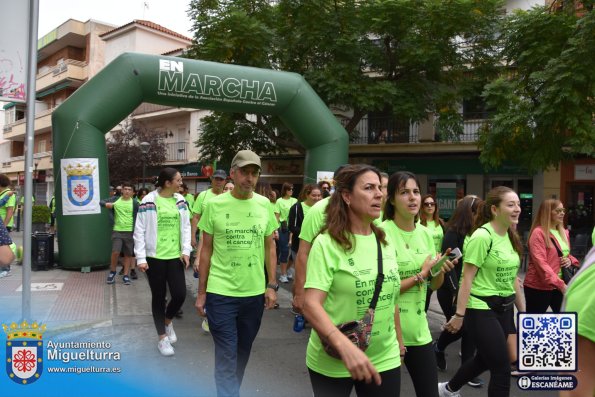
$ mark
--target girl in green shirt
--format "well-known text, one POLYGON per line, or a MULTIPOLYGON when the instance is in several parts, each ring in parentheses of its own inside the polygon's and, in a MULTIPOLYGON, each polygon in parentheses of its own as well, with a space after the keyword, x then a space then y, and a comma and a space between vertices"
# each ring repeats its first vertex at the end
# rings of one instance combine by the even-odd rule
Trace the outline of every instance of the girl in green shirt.
POLYGON ((274 210, 275 215, 280 226, 278 230, 278 261, 280 265, 281 274, 278 280, 284 283, 288 283, 293 277, 288 271, 289 265, 289 244, 290 232, 288 226, 289 209, 297 202, 296 198, 292 197, 293 191, 293 185, 286 182, 282 185, 281 196, 275 203, 274 210))
POLYGON ((420 210, 421 200, 419 184, 415 175, 409 172, 397 172, 389 178, 387 195, 382 226, 387 233, 387 237, 395 247, 401 280, 402 280, 399 299, 400 317, 403 333, 403 339, 407 350, 404 359, 418 397, 438 397, 437 385, 438 380, 436 360, 426 314, 424 310, 428 280, 430 288, 437 289, 443 284, 444 272, 449 270, 454 266, 448 260, 442 270, 432 278, 430 272, 438 258, 432 235, 429 229, 415 221, 420 210))
POLYGON ((140 206, 135 225, 134 236, 134 248, 137 261, 137 268, 147 274, 152 296, 152 313, 155 325, 159 338, 158 349, 163 356, 170 356, 174 354, 172 344, 178 340, 171 321, 183 304, 186 296, 185 269, 189 267, 189 258, 191 247, 189 211, 184 197, 177 192, 182 183, 182 177, 175 168, 163 168, 159 175, 156 184, 157 190, 152 192, 145 196, 140 206), (168 285, 171 297, 166 307, 166 293, 168 285))
POLYGON ((464 384, 487 370, 491 371, 488 389, 488 396, 507 397, 510 392, 511 362, 507 348, 508 335, 516 333, 514 322, 514 311, 511 304, 514 299, 518 310, 524 312, 525 308, 517 276, 523 247, 516 230, 521 210, 519 197, 511 188, 500 186, 492 189, 487 195, 485 201, 479 205, 474 225, 475 229, 464 248, 465 257, 463 267, 463 275, 458 295, 456 312, 444 327, 448 331, 455 333, 459 331, 465 320, 465 329, 474 341, 477 349, 476 355, 462 365, 450 381, 438 384, 441 397, 460 396, 459 391, 464 384))
POLYGON ((305 288, 305 302, 303 312, 314 329, 309 340, 306 363, 309 370, 314 396, 349 396, 354 386, 358 396, 400 396, 400 382, 400 329, 397 302, 400 283, 394 248, 385 238, 385 232, 371 223, 380 215, 382 199, 379 170, 371 166, 361 164, 345 166, 335 177, 336 190, 330 199, 323 231, 314 241, 308 258, 305 288), (374 291, 378 270, 377 253, 380 243, 384 278, 374 316, 369 347, 364 352, 338 330, 335 324, 361 319, 367 310, 374 291), (325 340, 340 354, 341 360, 329 356, 323 347, 321 340, 325 340))

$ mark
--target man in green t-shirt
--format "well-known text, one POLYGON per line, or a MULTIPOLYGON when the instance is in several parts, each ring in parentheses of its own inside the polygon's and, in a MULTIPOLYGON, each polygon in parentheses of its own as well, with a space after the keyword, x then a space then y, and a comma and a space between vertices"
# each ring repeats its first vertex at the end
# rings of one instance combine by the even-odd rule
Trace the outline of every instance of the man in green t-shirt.
POLYGON ((197 226, 205 209, 206 206, 210 199, 221 194, 225 185, 227 174, 224 170, 218 169, 213 174, 211 178, 211 188, 200 193, 196 198, 191 208, 192 215, 191 222, 191 243, 193 248, 197 249, 197 259, 199 256, 199 249, 196 235, 197 231, 197 226))
POLYGON ((198 294, 195 305, 200 315, 207 316, 210 330, 215 344, 215 379, 218 395, 238 396, 244 373, 250 354, 252 344, 259 330, 264 308, 270 309, 274 307, 278 285, 275 278, 277 262, 273 234, 277 227, 277 222, 269 199, 254 192, 261 168, 260 158, 253 151, 243 150, 238 152, 232 161, 230 174, 234 182, 234 189, 229 193, 219 195, 210 199, 200 219, 199 226, 202 232, 202 249, 200 253, 198 294), (268 282, 265 278, 265 264, 267 268, 268 282))
MULTIPOLYGON (((134 192, 132 184, 128 183, 123 183, 121 189, 122 195, 113 197, 107 200, 102 200, 99 204, 110 210, 111 219, 113 223, 112 240, 112 251, 110 269, 106 283, 111 284, 115 283, 116 269, 120 252, 124 253, 123 268, 123 284, 130 285, 130 277, 129 273, 134 261, 134 242, 133 237, 134 225, 139 206, 138 201, 132 197, 134 192)), ((135 275, 137 273, 133 270, 135 275)))
POLYGON ((190 211, 191 214, 193 212, 192 211, 194 203, 194 195, 190 193, 189 194, 189 189, 186 183, 182 183, 180 187, 179 193, 183 196, 186 202, 187 206, 190 211))

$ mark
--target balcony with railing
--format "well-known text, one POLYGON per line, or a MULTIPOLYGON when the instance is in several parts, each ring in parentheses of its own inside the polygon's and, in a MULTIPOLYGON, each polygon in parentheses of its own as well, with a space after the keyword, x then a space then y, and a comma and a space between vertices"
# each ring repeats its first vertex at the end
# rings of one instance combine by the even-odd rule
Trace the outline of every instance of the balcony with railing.
POLYGON ((173 143, 166 143, 166 162, 186 162, 189 157, 188 153, 189 143, 187 142, 177 142, 173 143))
MULTIPOLYGON (((391 117, 382 118, 378 117, 371 119, 367 117, 363 117, 350 134, 350 144, 390 144, 413 143, 420 143, 420 123, 398 121, 391 117)), ((479 131, 489 120, 485 113, 471 114, 467 113, 461 117, 460 134, 453 136, 453 134, 440 134, 440 123, 434 122, 434 141, 449 142, 476 142, 478 139, 479 131)), ((349 120, 344 120, 340 121, 345 127, 349 120)))
MULTIPOLYGON (((418 130, 418 124, 398 121, 391 117, 381 118, 377 117, 370 119, 367 117, 363 117, 356 126, 350 135, 350 143, 355 144, 377 144, 400 143, 419 143, 418 130)), ((343 127, 350 120, 342 120, 343 127)))
POLYGON ((79 61, 70 59, 66 59, 58 64, 43 72, 38 74, 36 80, 36 90, 38 93, 43 91, 49 87, 55 86, 61 82, 68 80, 76 80, 82 82, 86 81, 88 77, 87 64, 86 62, 79 61))

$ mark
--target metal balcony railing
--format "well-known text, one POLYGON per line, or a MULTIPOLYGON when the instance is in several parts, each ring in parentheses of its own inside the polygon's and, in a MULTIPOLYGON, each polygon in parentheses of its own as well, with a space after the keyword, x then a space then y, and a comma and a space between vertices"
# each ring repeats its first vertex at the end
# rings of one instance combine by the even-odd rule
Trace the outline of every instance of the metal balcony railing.
POLYGON ((176 162, 179 161, 187 161, 188 157, 188 153, 189 143, 187 142, 177 142, 173 143, 166 143, 166 161, 176 162))
MULTIPOLYGON (((370 119, 364 116, 357 125, 350 135, 350 143, 355 144, 379 144, 402 143, 419 143, 419 124, 415 123, 396 120, 392 117, 381 118, 377 117, 370 119)), ((481 113, 473 114, 467 113, 461 116, 462 132, 457 138, 447 137, 449 138, 441 137, 438 124, 435 125, 435 141, 452 142, 477 142, 479 131, 489 120, 486 113, 481 113)), ((344 127, 348 124, 348 119, 339 120, 344 127)))
MULTIPOLYGON (((399 121, 392 117, 387 117, 383 118, 375 117, 371 119, 367 117, 363 117, 357 125, 350 135, 350 143, 355 144, 373 144, 396 143, 419 143, 418 130, 418 124, 414 123, 399 121)), ((343 126, 346 126, 349 120, 343 119, 341 122, 343 126)))

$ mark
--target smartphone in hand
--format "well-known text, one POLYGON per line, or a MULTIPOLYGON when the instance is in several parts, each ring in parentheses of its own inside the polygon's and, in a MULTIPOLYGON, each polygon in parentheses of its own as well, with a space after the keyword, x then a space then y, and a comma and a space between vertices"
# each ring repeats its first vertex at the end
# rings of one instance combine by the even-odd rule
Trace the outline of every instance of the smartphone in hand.
POLYGON ((440 273, 442 267, 446 261, 447 260, 453 261, 462 257, 462 253, 459 248, 453 248, 449 254, 450 255, 443 255, 437 263, 431 268, 430 272, 432 276, 433 277, 434 277, 440 273))

